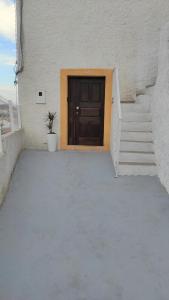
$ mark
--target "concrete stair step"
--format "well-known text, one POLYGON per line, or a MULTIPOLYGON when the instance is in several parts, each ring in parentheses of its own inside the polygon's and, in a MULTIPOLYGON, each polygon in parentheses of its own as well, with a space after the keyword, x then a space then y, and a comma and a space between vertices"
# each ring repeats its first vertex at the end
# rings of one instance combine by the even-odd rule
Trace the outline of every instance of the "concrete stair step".
POLYGON ((144 142, 153 142, 153 139, 152 132, 146 132, 132 131, 134 132, 130 131, 122 131, 121 134, 121 141, 127 141, 144 142))
POLYGON ((151 113, 146 113, 130 112, 126 112, 124 113, 123 114, 123 121, 131 121, 135 122, 133 121, 140 122, 147 122, 152 121, 152 117, 151 113))
POLYGON ((156 163, 129 163, 120 163, 119 166, 119 175, 146 175, 153 176, 157 175, 157 168, 155 164, 156 163))
POLYGON ((146 142, 145 144, 145 142, 141 142, 127 141, 121 141, 120 144, 120 150, 123 151, 135 151, 152 152, 154 151, 154 147, 153 143, 146 142))
POLYGON ((146 87, 146 95, 148 95, 153 96, 155 87, 155 85, 153 86, 146 87))
POLYGON ((147 111, 151 111, 151 107, 152 97, 151 95, 146 95, 146 94, 144 95, 140 95, 136 97, 136 103, 140 104, 143 108, 144 109, 147 111))
POLYGON ((146 93, 146 88, 136 88, 136 97, 140 96, 141 95, 145 95, 146 93))
POLYGON ((150 102, 151 100, 151 95, 147 94, 143 94, 145 95, 138 95, 136 98, 136 103, 141 105, 142 103, 146 102, 150 102))
POLYGON ((132 104, 126 103, 122 103, 121 106, 122 109, 122 113, 128 112, 132 112, 141 113, 149 112, 149 110, 145 108, 139 103, 130 103, 132 104))
POLYGON ((129 121, 131 122, 122 121, 122 130, 125 131, 146 131, 151 132, 152 130, 152 122, 136 122, 132 121, 134 122, 129 121))
POLYGON ((131 162, 142 163, 154 163, 155 161, 155 156, 153 152, 143 152, 127 151, 121 152, 123 151, 120 152, 120 156, 119 158, 120 162, 126 162, 133 163, 131 162))

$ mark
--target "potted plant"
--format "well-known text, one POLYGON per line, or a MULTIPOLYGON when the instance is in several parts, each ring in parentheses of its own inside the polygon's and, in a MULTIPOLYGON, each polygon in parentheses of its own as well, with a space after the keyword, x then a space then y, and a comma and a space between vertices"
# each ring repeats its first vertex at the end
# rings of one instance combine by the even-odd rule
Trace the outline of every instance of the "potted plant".
POLYGON ((56 150, 57 140, 57 136, 55 132, 53 130, 54 121, 56 117, 56 113, 48 112, 47 119, 47 126, 48 130, 49 130, 47 135, 48 149, 49 152, 55 152, 56 150))

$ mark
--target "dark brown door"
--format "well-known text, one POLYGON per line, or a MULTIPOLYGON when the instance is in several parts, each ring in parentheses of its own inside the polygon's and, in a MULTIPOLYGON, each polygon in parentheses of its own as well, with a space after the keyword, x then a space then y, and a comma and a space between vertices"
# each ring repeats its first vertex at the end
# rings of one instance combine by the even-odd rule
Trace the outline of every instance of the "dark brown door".
POLYGON ((68 77, 68 145, 84 145, 103 146, 104 119, 104 109, 105 87, 105 77, 76 77, 68 77))

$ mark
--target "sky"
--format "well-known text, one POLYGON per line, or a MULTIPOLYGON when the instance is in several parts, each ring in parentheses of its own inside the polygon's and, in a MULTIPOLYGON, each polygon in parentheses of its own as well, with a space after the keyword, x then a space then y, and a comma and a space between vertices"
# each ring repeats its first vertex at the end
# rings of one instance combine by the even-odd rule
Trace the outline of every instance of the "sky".
POLYGON ((15 31, 15 0, 0 0, 0 96, 2 96, 9 100, 16 101, 16 89, 14 85, 14 80, 15 76, 14 71, 14 67, 16 59, 16 54, 15 31))

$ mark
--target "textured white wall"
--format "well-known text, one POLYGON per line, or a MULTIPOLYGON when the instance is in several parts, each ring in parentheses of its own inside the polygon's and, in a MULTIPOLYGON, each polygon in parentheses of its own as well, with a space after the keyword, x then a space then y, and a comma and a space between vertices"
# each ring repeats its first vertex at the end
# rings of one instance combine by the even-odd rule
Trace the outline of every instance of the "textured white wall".
POLYGON ((13 169, 14 169, 17 158, 23 147, 23 130, 20 129, 12 133, 7 134, 3 136, 2 142, 3 146, 3 150, 4 152, 2 156, 0 156, 0 204, 1 204, 3 200, 6 193, 13 169))
POLYGON ((26 139, 26 146, 34 148, 46 148, 46 129, 44 123, 44 119, 47 112, 49 110, 58 112, 58 122, 56 122, 57 131, 59 134, 59 72, 61 68, 113 68, 114 64, 119 64, 121 93, 123 99, 128 99, 135 96, 135 92, 136 88, 141 88, 153 81, 156 76, 157 62, 157 52, 159 41, 159 31, 161 26, 166 23, 169 15, 169 0, 120 0, 116 1, 108 0, 40 0, 36 1, 32 0, 28 1, 24 0, 23 14, 24 48, 24 71, 19 80, 19 93, 20 95, 23 125, 25 129, 26 139), (42 105, 35 104, 35 91, 38 89, 46 90, 47 96, 47 105, 42 105))
POLYGON ((153 119, 154 136, 155 150, 158 167, 158 172, 160 179, 162 183, 166 188, 169 193, 169 23, 165 25, 161 32, 159 55, 158 75, 154 93, 154 97, 152 105, 153 119))

